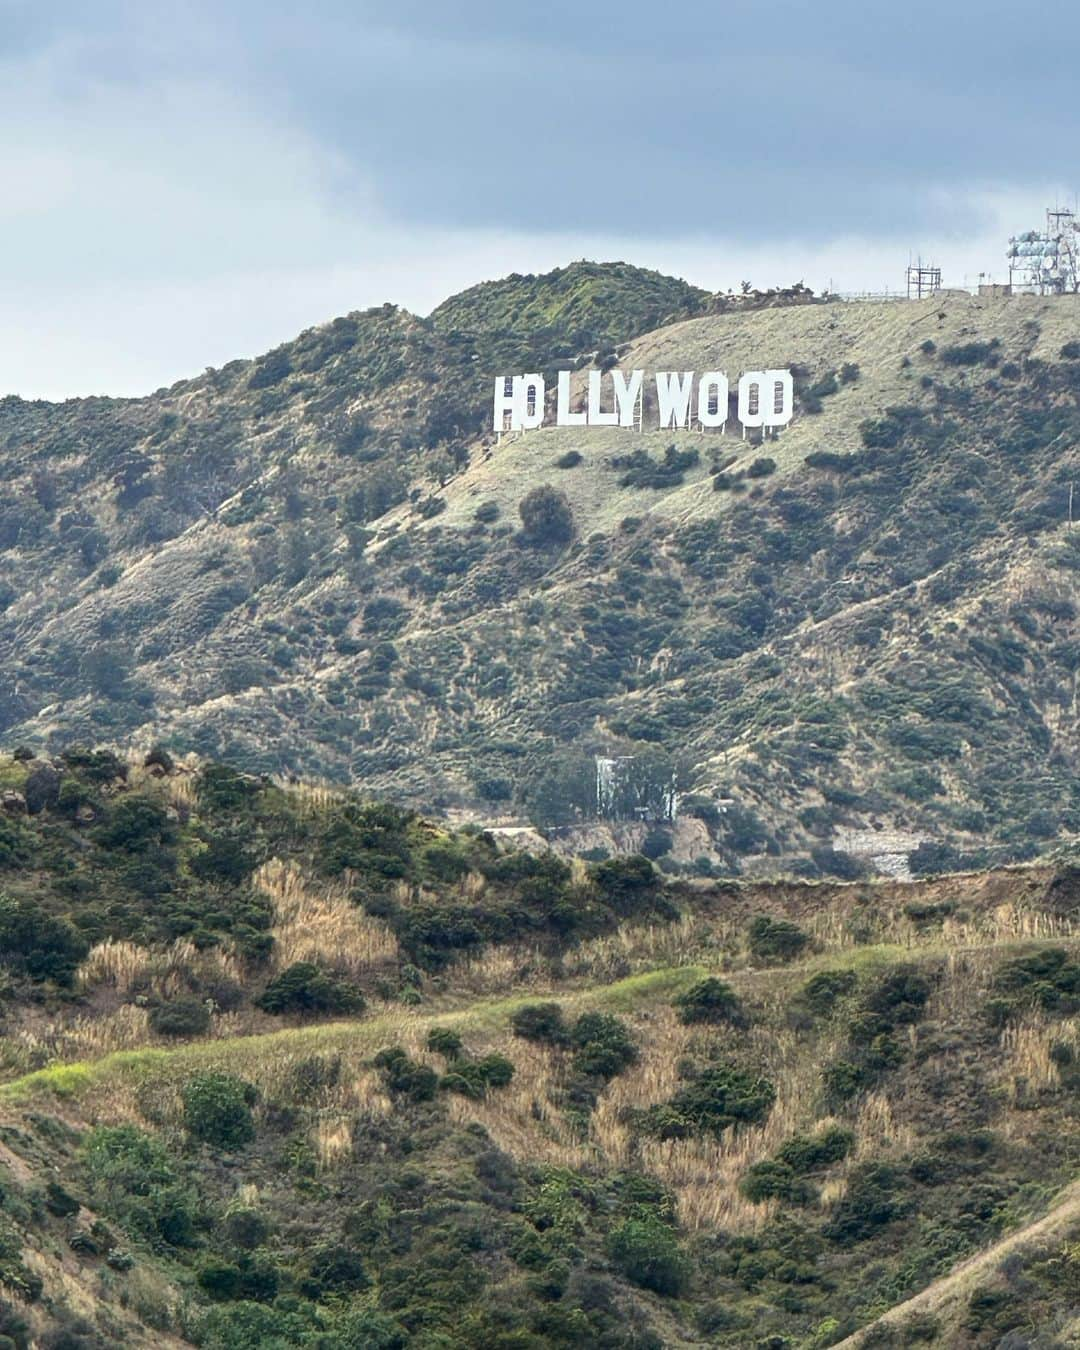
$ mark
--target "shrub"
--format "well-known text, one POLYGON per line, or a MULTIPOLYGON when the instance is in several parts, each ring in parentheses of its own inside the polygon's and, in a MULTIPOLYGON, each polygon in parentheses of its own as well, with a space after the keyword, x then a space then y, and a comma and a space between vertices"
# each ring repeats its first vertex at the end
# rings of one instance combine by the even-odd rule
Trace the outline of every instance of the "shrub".
POLYGON ((261 790, 260 781, 223 764, 209 764, 201 770, 196 781, 196 791, 200 804, 212 812, 231 812, 249 803, 261 790))
POLYGON ((625 915, 653 897, 658 883, 657 873, 649 859, 640 854, 609 859, 592 868, 593 881, 604 898, 618 914, 625 915))
POLYGON ((511 1017, 511 1028, 514 1035, 526 1040, 558 1046, 567 1044, 568 1034, 560 1005, 553 1002, 526 1005, 516 1010, 511 1017))
POLYGON ((766 1160, 752 1165, 740 1181, 739 1188, 743 1195, 753 1203, 760 1203, 765 1200, 775 1198, 798 1204, 808 1203, 813 1197, 815 1191, 787 1164, 778 1160, 766 1160))
POLYGON ((463 1043, 461 1036, 450 1028, 434 1027, 429 1030, 427 1038, 427 1049, 449 1060, 456 1060, 460 1055, 463 1043))
POLYGON ((909 1207, 901 1172, 887 1163, 864 1163, 852 1170, 844 1196, 835 1207, 831 1220, 822 1230, 824 1235, 839 1246, 851 1246, 872 1236, 881 1228, 904 1215, 909 1207))
POLYGON ((674 1005, 678 1011, 679 1020, 685 1025, 697 1023, 737 1023, 743 1019, 740 1003, 733 989, 724 982, 713 976, 698 982, 675 999, 674 1005))
POLYGON ((656 1218, 627 1219, 611 1231, 607 1241, 608 1253, 615 1267, 632 1283, 665 1296, 677 1296, 685 1286, 688 1273, 686 1261, 671 1230, 656 1218))
POLYGON ((1071 360, 1080 360, 1080 341, 1073 340, 1066 343, 1061 349, 1060 355, 1062 359, 1071 360))
POLYGON ((555 467, 562 469, 569 469, 579 466, 583 461, 583 456, 578 450, 569 450, 555 461, 555 467))
POLYGON ((231 1245, 241 1250, 253 1250, 264 1243, 269 1234, 269 1225, 265 1217, 257 1210, 247 1207, 230 1210, 225 1216, 222 1226, 223 1234, 231 1245))
POLYGON ((899 966, 883 974, 865 995, 862 1003, 868 1011, 883 1019, 891 1026, 907 1025, 921 1019, 931 988, 928 979, 913 967, 899 966))
POLYGON ((209 1029, 211 1018, 210 1010, 205 1001, 194 998, 179 998, 157 1005, 149 1011, 149 1027, 155 1034, 171 1037, 197 1036, 205 1034, 209 1029))
POLYGON ((393 1092, 406 1096, 415 1101, 428 1101, 434 1098, 439 1082, 438 1076, 430 1067, 413 1062, 401 1047, 391 1047, 377 1053, 373 1062, 381 1071, 388 1088, 393 1092))
POLYGON ((776 1155, 778 1161, 790 1167, 795 1174, 804 1175, 820 1170, 846 1157, 854 1145, 855 1137, 851 1130, 840 1127, 830 1127, 818 1134, 806 1136, 794 1136, 781 1146, 776 1155))
POLYGON ((514 1067, 511 1061, 499 1054, 492 1054, 475 1061, 456 1061, 452 1070, 445 1075, 438 1086, 442 1089, 475 1099, 483 1097, 488 1089, 507 1086, 513 1079, 514 1067))
POLYGON ((69 923, 45 912, 30 898, 14 899, 0 892, 0 962, 26 974, 34 981, 54 980, 57 984, 70 985, 79 961, 88 953, 90 943, 69 923))
POLYGON ((762 478, 770 475, 775 472, 776 462, 770 457, 757 457, 748 465, 747 474, 749 478, 762 478))
POLYGON ((113 807, 107 820, 95 833, 95 841, 103 848, 134 853, 140 853, 160 848, 174 841, 175 834, 163 805, 152 798, 132 794, 123 798, 113 807))
POLYGON ((270 981, 263 993, 256 1002, 256 1006, 269 1013, 278 1014, 293 1012, 362 1012, 366 1005, 362 994, 354 987, 322 970, 313 962, 298 962, 288 967, 270 981))
POLYGON ((967 343, 953 345, 942 349, 940 358, 944 364, 956 366, 970 366, 984 363, 999 344, 995 341, 985 342, 973 341, 967 343))
POLYGON ((588 1013, 580 1016, 572 1026, 569 1039, 575 1050, 573 1064, 574 1070, 585 1077, 608 1079, 615 1077, 637 1059, 637 1051, 629 1032, 624 1023, 618 1017, 601 1013, 588 1013))
POLYGON ((522 523, 522 536, 527 543, 540 546, 567 544, 573 538, 574 530, 572 510, 565 494, 547 485, 541 485, 529 492, 521 501, 518 508, 522 523))
POLYGON ((129 1124, 111 1127, 105 1126, 94 1128, 83 1141, 83 1156, 91 1179, 107 1193, 122 1193, 146 1196, 151 1189, 168 1185, 175 1180, 174 1166, 163 1144, 155 1137, 129 1124))
POLYGON ((994 988, 999 996, 988 1005, 987 1011, 992 1020, 1001 1023, 1016 1012, 1033 1008, 1060 1015, 1071 1015, 1080 1009, 1080 962, 1071 959, 1066 949, 1049 947, 1003 963, 994 977, 994 988))
POLYGON ((185 1123, 192 1137, 224 1150, 235 1151, 255 1138, 255 1129, 251 1108, 258 1096, 252 1085, 227 1073, 210 1072, 194 1076, 185 1083, 181 1090, 185 1123))
POLYGON ((214 1301, 229 1301, 235 1299, 239 1294, 241 1282, 241 1272, 235 1264, 212 1257, 203 1264, 198 1272, 197 1281, 201 1289, 214 1301))
POLYGON ((300 1284, 301 1291, 306 1297, 317 1300, 329 1294, 343 1294, 358 1293, 368 1288, 370 1281, 361 1255, 355 1248, 339 1243, 317 1246, 307 1258, 305 1275, 300 1284))
POLYGON ((809 942, 808 936, 792 922, 760 914, 752 920, 749 932, 749 947, 754 959, 765 962, 788 962, 801 952, 809 942))
POLYGON ((698 1073, 667 1103, 646 1109, 638 1118, 643 1131, 665 1139, 686 1137, 697 1134, 721 1134, 732 1125, 739 1123, 759 1123, 767 1117, 773 1106, 776 1094, 774 1085, 763 1077, 751 1074, 731 1064, 710 1067, 698 1073))
POLYGON ((822 1078, 826 1102, 834 1106, 843 1104, 852 1098, 868 1084, 868 1075, 862 1067, 846 1059, 838 1059, 826 1065, 822 1070, 822 1078))

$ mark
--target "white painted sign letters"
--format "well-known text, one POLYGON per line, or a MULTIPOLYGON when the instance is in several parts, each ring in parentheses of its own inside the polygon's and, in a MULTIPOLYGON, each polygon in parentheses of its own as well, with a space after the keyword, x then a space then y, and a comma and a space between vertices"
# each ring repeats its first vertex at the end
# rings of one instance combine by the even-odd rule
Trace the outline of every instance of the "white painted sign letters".
MULTIPOLYGON (((645 371, 625 372, 615 367, 606 381, 604 372, 590 369, 586 374, 584 407, 572 408, 571 371, 558 372, 554 423, 561 427, 644 427, 645 371)), ((730 387, 727 373, 713 370, 702 373, 659 371, 652 377, 658 429, 724 429, 730 414, 730 387)), ((794 411, 794 384, 790 370, 769 369, 742 373, 738 381, 736 397, 737 416, 743 430, 759 428, 764 436, 791 423, 794 411)), ((547 424, 545 379, 537 374, 497 377, 494 384, 493 427, 496 432, 532 430, 547 424)))

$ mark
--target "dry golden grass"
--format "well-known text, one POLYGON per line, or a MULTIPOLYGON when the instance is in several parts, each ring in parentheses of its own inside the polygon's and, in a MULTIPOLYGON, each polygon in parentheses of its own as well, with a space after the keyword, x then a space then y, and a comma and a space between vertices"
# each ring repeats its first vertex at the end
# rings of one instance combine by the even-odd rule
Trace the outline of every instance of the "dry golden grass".
POLYGON ((539 951, 503 946, 493 946, 455 963, 453 974, 453 986, 471 994, 488 995, 549 987, 551 980, 550 964, 539 951))
POLYGON ((915 1132, 910 1125, 896 1121, 889 1098, 883 1092, 872 1092, 862 1098, 853 1127, 856 1135, 856 1146, 849 1162, 905 1155, 911 1152, 916 1142, 915 1132))
POLYGON ((646 968, 685 966, 705 961, 712 965, 722 964, 720 954, 733 944, 735 924, 685 913, 680 919, 672 923, 624 924, 615 932, 581 943, 565 956, 563 970, 571 977, 607 982, 646 968))
POLYGON ((164 947, 144 948, 128 942, 107 940, 94 946, 79 967, 76 976, 77 987, 84 993, 101 986, 114 987, 121 996, 128 996, 136 988, 159 998, 176 997, 201 979, 218 978, 237 984, 244 983, 244 970, 238 958, 226 948, 199 949, 187 939, 180 939, 164 947))
POLYGON ((343 1165, 351 1159, 353 1151, 352 1123, 349 1117, 332 1115, 319 1117, 313 1129, 312 1140, 320 1171, 327 1172, 343 1165))
POLYGON ((1024 940, 1061 940, 1077 936, 1077 925, 1069 919, 1021 904, 1010 902, 961 917, 947 915, 941 922, 917 923, 900 908, 885 908, 871 916, 861 913, 848 913, 835 909, 824 910, 807 917, 801 924, 820 949, 825 951, 849 949, 869 943, 884 943, 910 949, 949 949, 994 947, 1024 940))
POLYGON ((388 924, 366 914, 350 901, 344 886, 329 887, 316 891, 294 863, 273 859, 256 870, 253 884, 270 897, 274 907, 274 963, 279 969, 301 961, 317 961, 346 973, 354 979, 397 960, 397 942, 388 924))
POLYGON ((488 884, 487 880, 480 872, 470 871, 462 880, 460 884, 460 892, 463 898, 473 901, 477 900, 486 892, 488 884))
POLYGON ((131 942, 108 939, 93 946, 78 969, 76 979, 78 987, 82 992, 101 985, 113 986, 122 994, 127 994, 138 984, 146 980, 153 963, 153 956, 150 950, 131 942))
POLYGON ((1000 1045, 1003 1058, 998 1075, 1009 1104, 1014 1106, 1035 1096, 1059 1090, 1061 1082, 1059 1070, 1051 1052, 1055 1044, 1064 1044, 1076 1049, 1080 1040, 1080 1023, 1076 1020, 1051 1022, 1040 1016, 1030 1016, 1022 1021, 1008 1024, 1001 1032, 1000 1045))
POLYGON ((510 1056, 515 1062, 515 1074, 511 1084, 481 1100, 474 1100, 450 1094, 446 1099, 450 1118, 460 1123, 478 1122, 485 1128, 497 1146, 518 1159, 580 1169, 597 1160, 595 1149, 575 1137, 551 1097, 559 1082, 560 1060, 557 1053, 544 1047, 505 1038, 487 1048, 510 1056))
MULTIPOLYGON (((505 1037, 484 1048, 508 1054, 517 1067, 512 1085, 479 1101, 455 1097, 447 1100, 452 1119, 483 1124, 498 1146, 518 1158, 573 1168, 596 1167, 606 1171, 635 1167, 654 1175, 675 1193, 681 1224, 693 1231, 718 1225, 729 1231, 751 1231, 766 1222, 775 1210, 774 1204, 750 1204, 738 1191, 738 1181, 750 1165, 771 1155, 787 1136, 814 1123, 807 1116, 807 1103, 812 1101, 819 1065, 799 1055, 794 1035, 764 1028, 748 1033, 747 1061, 758 1062, 778 1087, 779 1097, 767 1121, 760 1126, 728 1131, 722 1138, 662 1141, 639 1138, 626 1123, 628 1113, 669 1099, 679 1088, 679 1062, 701 1034, 681 1025, 670 1007, 636 1019, 635 1039, 641 1049, 639 1061, 613 1080, 601 1092, 584 1138, 576 1135, 566 1121, 557 1097, 567 1061, 558 1052, 505 1037)), ((423 1050, 419 1032, 412 1038, 410 1054, 423 1050)))
POLYGON ((64 1059, 96 1058, 114 1051, 136 1049, 146 1045, 150 1038, 147 1009, 131 1004, 124 1004, 107 1016, 95 1018, 78 1017, 56 1032, 57 1057, 64 1059))

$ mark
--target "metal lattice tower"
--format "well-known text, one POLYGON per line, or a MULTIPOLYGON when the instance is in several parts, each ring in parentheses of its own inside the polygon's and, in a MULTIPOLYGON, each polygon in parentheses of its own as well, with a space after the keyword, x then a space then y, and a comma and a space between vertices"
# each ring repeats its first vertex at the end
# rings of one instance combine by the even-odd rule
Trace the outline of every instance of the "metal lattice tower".
POLYGON ((1080 223, 1072 209, 1047 208, 1044 231, 1029 231, 1010 239, 1007 256, 1009 261, 1011 286, 1014 292, 1048 295, 1080 292, 1080 223))
POLYGON ((942 281, 941 268, 923 264, 921 257, 917 264, 908 265, 906 274, 908 299, 920 299, 930 296, 941 289, 942 281))

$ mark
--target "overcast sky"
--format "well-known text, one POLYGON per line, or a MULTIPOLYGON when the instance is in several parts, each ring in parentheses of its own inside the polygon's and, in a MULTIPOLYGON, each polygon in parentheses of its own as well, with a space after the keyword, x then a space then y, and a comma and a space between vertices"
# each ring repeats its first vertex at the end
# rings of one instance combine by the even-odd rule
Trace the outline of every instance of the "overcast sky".
POLYGON ((1006 236, 1041 223, 1043 207, 1080 189, 1080 101, 1075 97, 1080 10, 1072 0, 1043 0, 1036 12, 994 0, 821 0, 679 0, 600 7, 558 0, 536 7, 476 0, 310 0, 304 5, 273 0, 0 0, 0 392, 53 398, 86 393, 139 394, 239 356, 254 355, 316 322, 389 299, 424 313, 446 295, 485 277, 545 269, 581 257, 624 260, 677 273, 709 289, 794 282, 845 289, 900 287, 910 253, 933 257, 958 284, 985 271, 1003 276, 1006 236))

